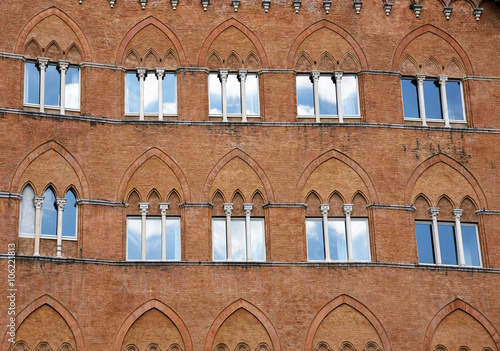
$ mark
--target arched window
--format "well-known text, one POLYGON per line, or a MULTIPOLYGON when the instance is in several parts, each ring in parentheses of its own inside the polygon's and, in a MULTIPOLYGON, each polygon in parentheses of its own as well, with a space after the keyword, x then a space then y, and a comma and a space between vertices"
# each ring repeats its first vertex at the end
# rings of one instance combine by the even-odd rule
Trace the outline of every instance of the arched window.
POLYGON ((76 238, 77 232, 77 209, 76 196, 73 190, 71 189, 66 192, 65 197, 66 201, 63 213, 62 226, 62 236, 67 237, 76 238))
POLYGON ((42 207, 41 228, 41 235, 51 235, 55 236, 57 228, 57 216, 56 197, 54 191, 49 186, 44 194, 44 198, 42 207))
POLYGON ((22 197, 20 205, 20 211, 19 234, 21 236, 33 236, 35 232, 35 218, 34 195, 34 190, 29 184, 25 186, 22 192, 22 197))

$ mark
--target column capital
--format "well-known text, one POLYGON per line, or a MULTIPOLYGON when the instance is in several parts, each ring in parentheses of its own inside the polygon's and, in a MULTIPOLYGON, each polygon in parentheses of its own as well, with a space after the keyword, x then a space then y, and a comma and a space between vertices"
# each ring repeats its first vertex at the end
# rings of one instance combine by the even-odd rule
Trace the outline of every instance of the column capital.
POLYGON ((159 203, 159 208, 161 212, 161 215, 166 215, 168 211, 169 207, 169 203, 159 203))
POLYGON ((58 66, 60 71, 64 71, 66 72, 69 66, 70 62, 71 61, 65 60, 58 60, 58 66))
POLYGON ((418 85, 423 84, 424 80, 425 80, 426 76, 425 74, 416 74, 416 78, 418 85))
POLYGON ((56 202, 58 210, 59 210, 63 211, 65 207, 66 199, 64 198, 56 198, 56 202))
POLYGON ((440 209, 436 207, 433 207, 429 208, 429 213, 432 219, 436 219, 438 218, 440 209))
POLYGON ((41 209, 43 204, 44 198, 43 196, 34 196, 34 204, 36 209, 41 209))
POLYGON ((336 70, 335 72, 334 70, 334 76, 336 81, 338 81, 342 79, 344 71, 340 70, 336 70))
POLYGON ((145 67, 138 67, 137 70, 137 76, 140 78, 144 78, 146 74, 147 70, 145 67))
POLYGON ((247 76, 248 72, 248 69, 239 69, 238 72, 238 77, 241 83, 241 81, 246 81, 247 76))
POLYGON ((448 75, 440 75, 438 76, 439 82, 440 85, 445 85, 449 77, 448 75))
POLYGON ((250 216, 253 209, 253 203, 245 203, 244 205, 243 203, 243 208, 246 216, 250 216))
POLYGON ((317 81, 319 80, 321 73, 322 72, 318 70, 314 70, 310 72, 312 73, 311 74, 312 80, 317 81))
POLYGON ((353 204, 343 204, 343 209, 344 213, 347 217, 348 214, 350 216, 352 214, 353 208, 353 204))
POLYGON ((223 206, 225 215, 227 216, 231 216, 233 211, 233 208, 234 204, 232 203, 224 203, 223 206))
POLYGON ((328 214, 330 209, 330 205, 328 204, 321 204, 320 207, 320 209, 322 216, 328 216, 328 214))
POLYGON ((37 62, 40 68, 40 69, 45 70, 46 66, 48 65, 49 59, 50 58, 42 57, 37 57, 37 62))
POLYGON ((139 204, 140 210, 141 215, 146 215, 148 212, 149 207, 149 203, 140 202, 139 204))
POLYGON ((227 81, 228 73, 229 75, 229 70, 227 69, 221 69, 223 68, 219 69, 219 77, 221 81, 227 81))
POLYGON ((165 71, 165 69, 163 68, 156 68, 155 71, 155 73, 159 80, 161 80, 163 78, 165 71))
POLYGON ((463 213, 463 209, 454 209, 452 210, 452 214, 453 216, 455 221, 460 221, 463 213))

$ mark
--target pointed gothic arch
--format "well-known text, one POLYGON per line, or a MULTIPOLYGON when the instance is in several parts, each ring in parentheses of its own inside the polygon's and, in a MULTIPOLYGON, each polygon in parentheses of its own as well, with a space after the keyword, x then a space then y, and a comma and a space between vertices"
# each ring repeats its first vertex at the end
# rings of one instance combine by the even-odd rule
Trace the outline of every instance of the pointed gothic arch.
POLYGON ((172 321, 180 333, 184 343, 185 351, 193 351, 193 345, 192 340, 186 325, 177 313, 174 312, 170 307, 156 299, 152 299, 139 306, 132 312, 129 315, 121 325, 114 342, 112 350, 115 351, 121 351, 121 346, 127 333, 134 323, 137 320, 148 311, 155 309, 161 312, 172 321))
POLYGON ((384 351, 392 351, 388 336, 383 326, 374 314, 365 306, 362 303, 347 295, 340 295, 326 304, 316 315, 313 319, 306 334, 305 351, 313 351, 314 347, 313 342, 314 336, 318 328, 327 315, 336 308, 344 304, 348 305, 363 315, 372 325, 380 337, 384 351))
POLYGON ((273 325, 266 315, 254 305, 243 299, 239 299, 228 306, 219 314, 210 327, 204 346, 203 351, 212 351, 212 346, 217 332, 227 318, 239 309, 244 309, 255 317, 265 328, 272 342, 272 349, 275 351, 281 351, 281 347, 278 335, 273 325))

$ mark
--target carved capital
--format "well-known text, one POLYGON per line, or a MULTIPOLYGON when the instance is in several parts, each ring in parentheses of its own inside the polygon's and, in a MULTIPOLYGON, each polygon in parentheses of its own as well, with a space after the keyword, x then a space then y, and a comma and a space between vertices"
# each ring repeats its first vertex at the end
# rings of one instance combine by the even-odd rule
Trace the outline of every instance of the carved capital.
POLYGON ((313 70, 312 72, 311 70, 311 77, 312 81, 319 81, 320 75, 321 75, 321 71, 317 70, 313 70))
POLYGON ((157 75, 158 80, 161 80, 163 78, 165 71, 165 69, 163 68, 156 68, 155 71, 156 77, 157 75))
POLYGON ((320 206, 320 210, 323 217, 328 216, 330 208, 330 205, 328 204, 321 204, 320 206))
POLYGON ((239 69, 238 72, 238 77, 241 83, 241 81, 246 81, 247 76, 248 72, 248 70, 246 69, 239 69))
POLYGON ((139 203, 140 211, 141 215, 145 216, 146 215, 147 215, 149 207, 149 203, 139 203))
POLYGON ((224 82, 228 81, 227 80, 228 74, 229 74, 229 70, 227 69, 219 69, 219 79, 224 82))
POLYGON ((418 85, 423 85, 424 81, 426 77, 426 75, 424 74, 418 74, 417 73, 416 78, 418 85))
POLYGON ((44 198, 43 196, 35 196, 34 199, 34 205, 36 209, 41 209, 43 204, 44 198))
POLYGON ((233 211, 233 203, 224 203, 223 206, 225 215, 227 216, 231 216, 233 211))
POLYGON ((445 85, 449 77, 448 75, 440 75, 438 76, 439 82, 439 84, 443 86, 445 85))
POLYGON ((251 203, 246 203, 248 204, 243 204, 243 208, 244 210, 245 216, 250 216, 253 209, 253 204, 251 203))
POLYGON ((436 219, 438 218, 440 209, 436 207, 433 207, 429 208, 429 213, 432 219, 436 219))
POLYGON ((344 72, 340 70, 336 70, 338 71, 334 71, 334 74, 335 80, 337 83, 341 81, 344 72))
POLYGON ((62 71, 66 72, 69 66, 70 62, 71 61, 63 60, 58 60, 58 66, 60 71, 62 72, 62 71))
POLYGON ((37 57, 37 62, 40 69, 41 70, 45 70, 48 64, 49 60, 49 58, 41 57, 37 57))
POLYGON ((159 203, 159 208, 161 212, 162 217, 163 216, 168 214, 167 213, 169 208, 169 203, 159 203))
POLYGON ((146 74, 147 70, 145 67, 138 67, 137 70, 137 76, 140 78, 144 78, 146 74))
POLYGON ((57 206, 58 210, 59 210, 63 211, 65 207, 66 199, 64 198, 57 198, 56 201, 57 206))
POLYGON ((460 221, 463 213, 463 209, 454 209, 452 210, 452 214, 453 216, 455 221, 460 221))
POLYGON ((344 213, 346 216, 350 216, 352 214, 353 210, 353 204, 343 204, 343 209, 344 213))

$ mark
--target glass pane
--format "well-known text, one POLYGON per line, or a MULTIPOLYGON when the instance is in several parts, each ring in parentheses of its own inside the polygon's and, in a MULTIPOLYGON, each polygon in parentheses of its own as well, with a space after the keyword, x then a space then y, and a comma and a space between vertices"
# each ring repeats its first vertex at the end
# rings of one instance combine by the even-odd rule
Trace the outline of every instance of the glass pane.
POLYGON ((227 256, 226 255, 226 218, 213 218, 212 221, 213 255, 213 260, 226 260, 227 256))
POLYGON ((368 219, 351 219, 352 238, 353 256, 354 260, 359 261, 370 261, 370 247, 368 225, 368 219))
POLYGON ((461 225, 462 232, 462 236, 465 262, 466 266, 481 266, 480 258, 480 254, 478 245, 477 228, 476 226, 468 225, 461 225))
POLYGON ((252 260, 257 261, 265 261, 265 240, 264 219, 262 218, 251 218, 251 256, 252 260))
POLYGON ((34 196, 34 192, 31 186, 27 185, 24 189, 22 193, 22 197, 20 205, 20 215, 19 234, 30 235, 34 235, 35 229, 35 217, 34 196))
POLYGON ((308 259, 309 261, 320 260, 325 260, 324 244, 322 223, 322 219, 306 219, 306 229, 307 243, 308 259))
POLYGON ((41 231, 41 235, 56 235, 57 221, 57 217, 56 198, 54 192, 49 187, 44 194, 44 198, 42 206, 41 231))
POLYGON ((423 85, 424 91, 424 97, 426 117, 428 119, 442 119, 441 103, 439 87, 439 82, 437 81, 425 80, 423 85))
POLYGON ((463 121, 464 119, 461 84, 457 81, 448 81, 446 85, 446 92, 448 107, 449 119, 452 120, 463 121))
POLYGON ((125 76, 125 113, 139 113, 140 93, 140 87, 139 80, 135 72, 127 72, 125 76))
POLYGON ((298 75, 296 78, 297 100, 297 114, 300 116, 314 116, 314 103, 313 88, 313 84, 308 76, 302 75, 298 75))
POLYGON ((158 81, 156 75, 152 72, 148 72, 145 78, 144 83, 144 113, 158 113, 158 81))
POLYGON ((239 218, 237 219, 231 219, 231 244, 232 260, 246 260, 246 237, 245 218, 239 218))
POLYGON ((166 218, 166 260, 180 260, 180 218, 166 218))
POLYGON ((127 217, 127 260, 141 260, 141 217, 127 217))
POLYGON ((47 66, 45 74, 45 106, 60 106, 60 74, 56 66, 51 64, 47 66))
POLYGON ((404 117, 409 118, 420 118, 418 107, 418 92, 417 83, 415 80, 407 79, 401 79, 402 97, 403 101, 404 117))
POLYGON ((65 83, 65 107, 72 109, 80 109, 80 79, 79 68, 70 66, 66 72, 65 83))
POLYGON ((455 240, 454 227, 452 224, 443 224, 438 226, 439 240, 442 264, 457 265, 457 256, 455 240))
POLYGON ((146 260, 161 260, 161 218, 157 217, 148 217, 146 223, 146 260))
POLYGON ((435 262, 434 257, 434 253, 432 237, 432 225, 430 224, 419 223, 415 223, 416 235, 418 254, 419 263, 423 263, 434 264, 435 262))
POLYGON ((257 116, 260 114, 259 109, 259 83, 257 74, 248 74, 246 80, 246 111, 247 115, 252 115, 257 116))
POLYGON ((222 103, 221 90, 222 88, 220 80, 218 77, 217 73, 209 73, 209 83, 208 81, 209 88, 209 115, 218 115, 222 114, 222 103))
POLYGON ((320 115, 337 115, 337 111, 336 94, 335 85, 334 81, 331 76, 320 76, 318 84, 319 103, 319 107, 320 115))
POLYGON ((177 115, 177 91, 176 87, 177 79, 175 73, 168 73, 164 75, 162 84, 163 84, 162 90, 163 94, 163 102, 162 100, 163 108, 163 113, 170 115, 177 115))
POLYGON ((345 261, 348 259, 347 252, 346 236, 345 227, 345 220, 341 219, 328 219, 328 236, 329 242, 330 256, 331 260, 338 261, 345 261))
POLYGON ((66 201, 65 206, 63 211, 62 228, 62 235, 69 237, 76 237, 77 219, 77 210, 76 197, 73 191, 69 190, 65 195, 66 201))
POLYGON ((344 116, 359 116, 358 99, 358 87, 357 76, 347 75, 349 76, 343 76, 341 83, 342 85, 342 107, 344 116))
POLYGON ((240 84, 237 77, 237 74, 229 74, 227 79, 226 88, 226 92, 227 114, 241 114, 241 97, 240 84))
POLYGON ((39 104, 40 82, 40 74, 38 68, 34 62, 26 62, 25 67, 25 80, 24 99, 25 103, 34 104, 39 104))

